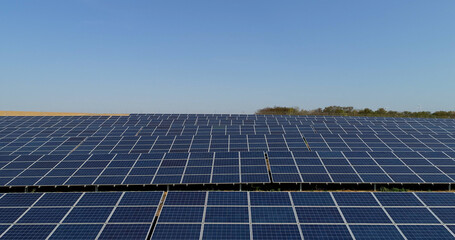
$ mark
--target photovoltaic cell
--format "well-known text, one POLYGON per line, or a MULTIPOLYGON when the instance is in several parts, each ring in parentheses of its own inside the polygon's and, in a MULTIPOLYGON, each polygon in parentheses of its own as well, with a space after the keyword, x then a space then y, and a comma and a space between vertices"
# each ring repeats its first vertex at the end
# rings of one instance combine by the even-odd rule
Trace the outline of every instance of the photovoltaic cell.
POLYGON ((218 240, 225 239, 239 239, 239 240, 243 239, 245 240, 250 239, 250 232, 249 225, 247 224, 205 224, 204 227, 203 238, 201 239, 220 239, 218 240))
POLYGON ((291 192, 292 199, 295 206, 334 206, 335 204, 329 192, 291 192))
POLYGON ((2 237, 2 239, 46 239, 47 237, 52 231, 55 227, 55 225, 14 225, 7 231, 6 231, 2 237))
POLYGON ((349 231, 346 226, 342 225, 301 225, 302 231, 305 240, 306 239, 312 240, 321 239, 326 239, 343 240, 352 239, 352 238, 349 231))
POLYGON ((261 240, 264 239, 268 239, 272 240, 277 239, 301 239, 301 237, 297 225, 290 225, 282 224, 278 225, 266 224, 268 225, 260 224, 254 224, 253 227, 253 239, 261 240))
POLYGON ((291 207, 252 207, 251 210, 252 223, 295 223, 296 221, 294 213, 291 207))
POLYGON ((166 197, 166 205, 203 205, 205 204, 206 192, 169 192, 166 197))
POLYGON ((348 207, 350 208, 344 207, 346 208, 341 208, 341 210, 345 218, 348 223, 391 223, 391 222, 387 216, 381 208, 361 207, 348 207))
POLYGON ((350 228, 354 235, 356 239, 362 240, 373 239, 381 240, 390 239, 404 239, 396 228, 395 226, 387 225, 350 225, 350 228))
POLYGON ((157 240, 165 239, 168 240, 180 239, 197 240, 199 239, 201 230, 201 224, 157 224, 154 230, 152 237, 152 239, 157 240))
POLYGON ((371 193, 367 192, 361 193, 352 193, 335 192, 333 195, 335 199, 339 206, 377 206, 379 205, 376 200, 371 193))
POLYGON ((423 208, 412 208, 406 207, 408 208, 386 208, 386 210, 393 220, 397 223, 439 223, 438 221, 427 209, 423 208))
POLYGON ((296 210, 299 220, 300 223, 342 223, 344 222, 337 208, 333 207, 296 207, 296 210))
POLYGON ((159 221, 163 223, 166 222, 172 223, 185 222, 189 223, 190 222, 201 222, 202 220, 204 208, 202 207, 173 207, 167 206, 169 207, 163 207, 163 208, 159 218, 159 221))
POLYGON ((250 196, 251 205, 256 206, 290 206, 291 204, 290 199, 288 193, 284 192, 252 192, 251 191, 250 196))
POLYGON ((50 239, 59 239, 63 240, 70 239, 96 239, 97 236, 103 225, 99 224, 67 224, 63 225, 59 225, 55 231, 50 237, 50 239))
POLYGON ((248 205, 248 203, 247 192, 208 192, 208 205, 245 205, 243 206, 248 205))
POLYGON ((100 237, 97 239, 134 239, 141 240, 146 239, 150 229, 150 225, 148 224, 107 224, 101 233, 100 237))
POLYGON ((451 239, 455 238, 453 236, 447 229, 440 225, 400 225, 399 227, 400 229, 406 237, 406 238, 411 240, 414 239, 451 239))

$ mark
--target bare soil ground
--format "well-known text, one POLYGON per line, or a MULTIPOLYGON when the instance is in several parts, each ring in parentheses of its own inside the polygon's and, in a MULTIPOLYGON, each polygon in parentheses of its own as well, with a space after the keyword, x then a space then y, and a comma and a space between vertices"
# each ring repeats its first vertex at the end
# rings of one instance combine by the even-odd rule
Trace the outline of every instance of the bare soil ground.
POLYGON ((96 113, 79 113, 59 112, 43 112, 23 111, 0 111, 0 116, 128 116, 128 114, 114 114, 104 113, 100 114, 96 113))

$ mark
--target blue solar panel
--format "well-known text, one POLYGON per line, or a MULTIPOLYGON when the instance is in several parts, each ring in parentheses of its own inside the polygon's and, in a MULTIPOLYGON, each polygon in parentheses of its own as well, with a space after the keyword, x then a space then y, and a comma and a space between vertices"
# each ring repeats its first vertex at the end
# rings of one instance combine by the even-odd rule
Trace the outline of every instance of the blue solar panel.
POLYGON ((19 223, 59 223, 70 209, 71 208, 31 208, 23 217, 22 216, 18 222, 19 223))
POLYGON ((125 192, 119 204, 121 206, 134 206, 153 205, 157 205, 160 203, 162 195, 163 195, 162 192, 125 192))
POLYGON ((65 219, 64 222, 67 223, 104 223, 107 219, 111 213, 113 209, 113 207, 77 207, 72 209, 72 210, 69 214, 65 219))
POLYGON ((208 192, 208 200, 207 204, 210 205, 248 205, 247 192, 208 192))
POLYGON ((63 225, 59 225, 55 231, 51 236, 50 239, 59 239, 63 240, 70 239, 95 239, 97 236, 103 225, 99 224, 67 224, 63 225))
POLYGON ((431 208, 431 211, 445 224, 455 224, 455 208, 431 208))
POLYGON ((370 239, 404 239, 401 235, 400 233, 395 226, 387 225, 350 225, 350 228, 355 238, 360 240, 365 239, 365 240, 370 239))
POLYGON ((148 224, 107 224, 103 230, 99 238, 97 239, 142 239, 140 240, 146 239, 150 230, 150 225, 148 224))
POLYGON ((343 240, 352 239, 352 238, 349 231, 346 226, 342 225, 301 225, 302 231, 304 238, 309 240, 314 239, 326 239, 343 240))
POLYGON ((296 219, 292 208, 288 207, 252 207, 251 210, 252 222, 255 223, 295 223, 296 219))
POLYGON ((281 239, 301 239, 300 233, 297 225, 289 225, 285 224, 275 225, 269 224, 265 225, 261 224, 254 224, 253 227, 253 239, 262 240, 268 239, 272 240, 281 239))
POLYGON ((359 173, 384 173, 384 172, 380 167, 376 166, 355 166, 355 171, 357 171, 359 173))
POLYGON ((348 223, 391 223, 391 222, 385 213, 381 208, 363 207, 359 207, 355 208, 353 207, 349 207, 347 208, 341 208, 341 210, 345 218, 348 223))
POLYGON ((296 207, 296 210, 299 220, 300 223, 342 223, 344 222, 337 208, 333 207, 296 207))
POLYGON ((250 197, 251 205, 254 206, 290 206, 291 204, 290 199, 288 193, 284 192, 250 192, 250 197))
POLYGON ((14 223, 27 209, 28 208, 0 208, 0 223, 14 223))
POLYGON ((272 174, 272 176, 273 182, 288 183, 298 182, 302 182, 299 174, 272 174))
POLYGON ((210 183, 210 180, 211 176, 209 175, 185 175, 183 178, 182 183, 196 184, 197 183, 210 183))
POLYGON ((374 194, 381 204, 381 205, 386 206, 422 206, 422 203, 411 193, 391 193, 384 192, 380 193, 374 193, 374 194))
POLYGON ((214 175, 213 174, 211 183, 240 183, 240 176, 238 175, 214 175))
POLYGON ((423 182, 417 175, 413 174, 391 174, 389 175, 395 182, 404 183, 416 183, 423 182))
POLYGON ((153 176, 127 176, 123 182, 123 184, 129 184, 133 185, 138 184, 150 184, 152 182, 153 178, 153 176))
POLYGON ((423 208, 412 208, 406 207, 408 208, 386 208, 386 210, 393 220, 397 223, 439 223, 438 221, 427 209, 423 208))
POLYGON ((205 192, 169 192, 166 197, 165 205, 204 205, 207 193, 205 192))
POLYGON ((334 206, 335 204, 330 194, 326 192, 291 192, 292 199, 295 206, 334 206))
POLYGON ((383 174, 359 174, 359 175, 365 183, 385 183, 394 182, 387 176, 389 175, 383 174))
POLYGON ((157 208, 155 207, 118 207, 114 210, 113 214, 109 220, 109 223, 152 223, 154 219, 155 213, 157 208))
POLYGON ((339 206, 377 206, 379 205, 376 200, 371 193, 366 192, 362 193, 354 193, 352 192, 348 193, 338 192, 334 192, 333 195, 335 199, 339 206))
POLYGON ((242 239, 246 240, 250 239, 250 232, 249 225, 245 224, 204 224, 204 229, 202 239, 237 239, 242 240, 242 239))
POLYGON ((453 239, 454 237, 447 229, 442 226, 434 225, 400 225, 399 227, 400 229, 406 237, 406 238, 410 240, 415 239, 442 239, 453 239))
POLYGON ((25 207, 30 206, 37 201, 40 196, 41 198, 41 194, 37 193, 35 194, 8 194, 4 196, 0 199, 0 207, 25 207))
POLYGON ((242 174, 241 177, 241 182, 244 183, 266 183, 270 182, 269 175, 267 174, 242 174))
POLYGON ((168 207, 164 206, 160 214, 159 221, 162 223, 167 222, 172 223, 187 222, 201 222, 202 220, 204 209, 203 207, 168 207))
POLYGON ((301 177, 302 175, 303 182, 314 182, 312 183, 321 182, 333 182, 328 174, 302 174, 301 177))
POLYGON ((151 239, 155 240, 159 240, 163 239, 170 240, 179 239, 198 240, 200 235, 201 229, 201 224, 157 224, 153 232, 151 239))
POLYGON ((426 205, 431 206, 455 206, 455 194, 453 193, 416 193, 417 195, 426 205))
POLYGON ((122 194, 121 192, 113 192, 109 193, 85 193, 82 197, 77 204, 77 206, 109 206, 116 205, 117 202, 122 194))
POLYGON ((55 227, 55 225, 14 225, 7 231, 6 231, 2 237, 2 239, 46 239, 51 232, 52 232, 55 227))
POLYGON ((249 221, 249 217, 248 208, 246 207, 207 207, 206 211, 205 222, 214 223, 248 223, 249 221))

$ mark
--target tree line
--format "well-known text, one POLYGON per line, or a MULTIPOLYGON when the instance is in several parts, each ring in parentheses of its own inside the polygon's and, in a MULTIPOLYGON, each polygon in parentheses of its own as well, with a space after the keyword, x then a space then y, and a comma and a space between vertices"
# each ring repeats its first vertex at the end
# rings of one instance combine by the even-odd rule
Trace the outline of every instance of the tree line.
POLYGON ((276 106, 274 107, 268 107, 257 110, 256 114, 275 115, 309 115, 352 116, 359 116, 382 117, 401 117, 424 118, 455 118, 455 111, 437 111, 433 112, 427 111, 416 111, 418 112, 404 111, 401 112, 397 111, 389 111, 384 108, 378 108, 377 110, 373 110, 368 108, 360 109, 355 109, 354 107, 332 106, 310 110, 300 109, 297 107, 282 107, 276 106))

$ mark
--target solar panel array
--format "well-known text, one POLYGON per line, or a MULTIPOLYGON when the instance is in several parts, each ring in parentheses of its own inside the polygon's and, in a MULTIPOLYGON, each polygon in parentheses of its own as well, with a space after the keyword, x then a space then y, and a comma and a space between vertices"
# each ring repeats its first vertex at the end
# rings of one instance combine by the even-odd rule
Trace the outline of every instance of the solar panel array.
POLYGON ((319 182, 328 183, 332 182, 337 183, 453 183, 455 178, 455 173, 454 156, 453 152, 340 152, 335 152, 269 152, 268 155, 272 177, 272 182, 280 183, 291 182, 306 182, 315 183, 319 182))
POLYGON ((455 239, 455 193, 403 193, 335 192, 169 192, 153 232, 151 239, 378 239, 455 239))
MULTIPOLYGON (((265 190, 274 183, 404 183, 451 184, 455 182, 455 121, 450 119, 418 119, 310 116, 284 116, 205 114, 134 114, 127 116, 33 117, 0 117, 0 185, 5 192, 12 188, 34 186, 33 190, 39 190, 41 186, 75 186, 166 185, 265 184, 265 190)), ((366 192, 190 192, 94 192, 0 193, 0 239, 267 239, 440 239, 455 239, 455 193, 408 192, 404 193, 366 192)))
POLYGON ((93 192, 89 193, 9 193, 0 195, 0 239, 146 239, 151 230, 163 192, 93 192))
POLYGON ((67 186, 90 185, 149 185, 202 184, 305 183, 453 183, 455 179, 455 121, 451 119, 376 118, 356 117, 240 115, 212 114, 133 114, 128 116, 29 117, 0 117, 0 186, 67 186))
POLYGON ((455 239, 455 194, 423 192, 414 193, 358 192, 169 192, 166 197, 160 192, 109 192, 93 193, 10 193, 0 195, 0 239, 147 239, 151 234, 151 239, 372 239, 380 237, 382 239, 455 239), (157 210, 161 199, 165 199, 161 212, 157 210))
POLYGON ((158 185, 179 184, 197 184, 248 183, 270 183, 264 152, 213 152, 197 153, 165 153, 143 154, 107 154, 85 155, 32 155, 10 156, 0 156, 0 185, 9 186, 17 186, 90 185, 133 185, 154 184, 158 185))

